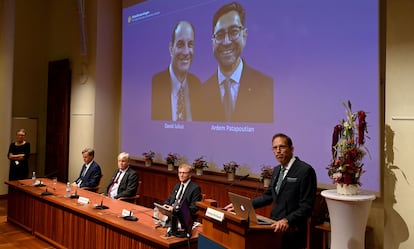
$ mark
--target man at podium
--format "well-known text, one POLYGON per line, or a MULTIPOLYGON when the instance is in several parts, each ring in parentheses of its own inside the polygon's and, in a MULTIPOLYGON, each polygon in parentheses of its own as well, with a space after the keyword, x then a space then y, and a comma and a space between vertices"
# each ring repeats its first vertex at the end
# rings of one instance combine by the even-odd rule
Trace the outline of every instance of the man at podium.
MULTIPOLYGON (((264 192, 262 196, 257 197, 252 200, 254 208, 258 208, 269 205, 273 202, 273 205, 270 217, 277 221, 271 225, 275 232, 283 232, 282 239, 282 249, 302 249, 306 247, 307 235, 307 219, 311 216, 317 189, 317 185, 316 174, 313 167, 298 158, 293 156, 294 148, 291 138, 285 134, 280 133, 273 135, 272 142, 272 147, 275 158, 281 164, 273 168, 272 180, 269 186, 264 192)), ((232 203, 224 207, 228 210, 233 210, 232 203)))

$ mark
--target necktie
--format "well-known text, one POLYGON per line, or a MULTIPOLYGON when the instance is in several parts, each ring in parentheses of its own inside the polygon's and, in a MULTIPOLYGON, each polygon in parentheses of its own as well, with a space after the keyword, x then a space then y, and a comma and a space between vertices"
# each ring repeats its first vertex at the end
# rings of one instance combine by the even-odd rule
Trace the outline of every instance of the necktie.
POLYGON ((110 194, 112 190, 112 189, 116 183, 118 183, 119 178, 122 172, 119 170, 118 171, 117 175, 115 179, 111 185, 108 191, 108 196, 110 196, 110 194))
POLYGON ((86 170, 86 166, 85 163, 82 167, 81 174, 79 180, 76 181, 76 182, 80 187, 80 185, 82 182, 83 177, 85 176, 86 170))
POLYGON ((86 165, 84 165, 82 175, 82 177, 84 177, 86 173, 87 169, 86 165))
POLYGON ((178 208, 179 205, 181 201, 183 194, 184 184, 181 184, 180 187, 179 191, 173 206, 174 208, 178 208))
POLYGON ((284 175, 284 173, 286 169, 285 167, 281 166, 278 179, 275 189, 277 194, 278 192, 279 194, 279 190, 281 185, 283 181, 284 175))
POLYGON ((177 119, 178 121, 182 121, 186 120, 185 104, 184 95, 184 88, 182 84, 178 92, 177 109, 177 119))
POLYGON ((231 120, 232 108, 233 110, 232 106, 231 87, 231 83, 232 83, 230 79, 227 79, 223 81, 224 87, 225 92, 224 90, 223 104, 225 113, 226 121, 230 121, 231 120))

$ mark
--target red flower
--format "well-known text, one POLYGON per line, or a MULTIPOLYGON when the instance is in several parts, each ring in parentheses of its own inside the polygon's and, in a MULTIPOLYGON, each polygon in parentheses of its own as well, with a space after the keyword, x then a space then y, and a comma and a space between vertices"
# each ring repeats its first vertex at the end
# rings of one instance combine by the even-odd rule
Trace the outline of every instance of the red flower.
POLYGON ((358 139, 358 143, 359 145, 363 145, 365 141, 364 140, 364 135, 366 131, 367 133, 367 124, 365 120, 366 116, 366 113, 363 111, 358 111, 358 113, 357 114, 359 123, 358 124, 358 135, 359 133, 358 139))
POLYGON ((363 166, 362 160, 366 153, 363 146, 365 142, 365 133, 367 132, 366 113, 363 111, 358 111, 357 113, 353 113, 351 108, 352 106, 350 101, 346 104, 342 103, 346 110, 346 119, 341 121, 341 124, 335 125, 332 137, 332 162, 327 166, 328 174, 334 183, 345 184, 361 184, 359 180, 361 175, 365 172, 362 168, 363 166), (358 124, 356 124, 357 118, 358 120, 358 124))

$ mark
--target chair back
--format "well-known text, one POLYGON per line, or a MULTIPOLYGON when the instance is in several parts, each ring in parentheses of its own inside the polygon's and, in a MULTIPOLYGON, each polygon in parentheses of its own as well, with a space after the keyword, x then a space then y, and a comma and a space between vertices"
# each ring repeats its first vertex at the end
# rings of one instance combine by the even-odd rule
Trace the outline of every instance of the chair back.
POLYGON ((81 189, 87 190, 93 192, 98 192, 98 191, 100 188, 101 181, 103 177, 102 173, 101 176, 102 177, 100 177, 98 185, 94 187, 82 187, 81 189))
POLYGON ((137 186, 137 188, 135 196, 125 197, 120 197, 119 200, 121 200, 129 202, 136 204, 138 204, 138 200, 140 197, 140 189, 142 182, 143 181, 139 180, 137 186))

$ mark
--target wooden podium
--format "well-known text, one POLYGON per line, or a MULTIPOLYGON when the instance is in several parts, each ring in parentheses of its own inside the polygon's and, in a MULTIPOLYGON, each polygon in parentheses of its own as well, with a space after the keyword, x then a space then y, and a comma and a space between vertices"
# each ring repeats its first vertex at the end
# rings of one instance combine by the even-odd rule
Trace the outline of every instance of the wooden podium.
MULTIPOLYGON (((197 206, 199 207, 198 214, 201 219, 203 227, 201 234, 208 239, 225 248, 234 248, 243 249, 247 248, 264 249, 277 249, 281 248, 281 233, 275 233, 269 225, 248 224, 248 221, 229 212, 222 210, 219 208, 215 207, 216 201, 209 199, 207 199, 201 202, 197 202, 197 206), (224 213, 224 218, 222 222, 219 221, 206 216, 206 212, 208 208, 224 213)), ((198 244, 198 248, 202 248, 202 245, 198 244)))

